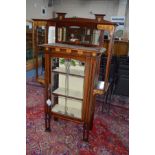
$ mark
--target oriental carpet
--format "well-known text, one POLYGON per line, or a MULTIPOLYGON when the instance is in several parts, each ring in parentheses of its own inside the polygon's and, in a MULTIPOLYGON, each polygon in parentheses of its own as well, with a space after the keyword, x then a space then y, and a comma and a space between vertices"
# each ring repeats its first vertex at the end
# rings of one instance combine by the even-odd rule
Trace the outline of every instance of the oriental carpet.
POLYGON ((27 132, 26 139, 26 154, 29 155, 129 155, 129 117, 128 102, 128 98, 118 96, 114 96, 112 100, 112 105, 110 110, 110 114, 104 113, 101 112, 101 102, 97 102, 95 112, 94 125, 89 137, 89 142, 82 141, 82 134, 83 129, 82 125, 77 124, 61 120, 55 121, 52 118, 51 123, 51 132, 45 132, 44 109, 44 89, 42 86, 31 79, 32 80, 27 80, 26 91, 27 89, 26 99, 27 97, 26 114, 26 134, 27 132), (122 106, 116 106, 120 104, 122 106))

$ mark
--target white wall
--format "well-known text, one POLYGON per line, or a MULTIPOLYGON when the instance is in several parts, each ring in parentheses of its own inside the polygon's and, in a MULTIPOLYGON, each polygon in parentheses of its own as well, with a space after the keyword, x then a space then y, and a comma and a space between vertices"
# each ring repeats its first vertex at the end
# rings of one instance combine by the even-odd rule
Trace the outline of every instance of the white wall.
POLYGON ((125 16, 126 10, 127 0, 119 0, 119 4, 117 14, 117 16, 125 16))
POLYGON ((126 26, 125 28, 126 38, 128 38, 128 28, 129 30, 128 13, 129 9, 128 8, 128 0, 54 0, 54 4, 53 11, 56 12, 65 12, 67 13, 66 17, 71 17, 73 16, 91 18, 95 18, 93 14, 97 13, 101 13, 106 14, 105 19, 110 20, 111 20, 111 16, 125 16, 126 20, 125 25, 126 26))
POLYGON ((45 19, 54 17, 52 15, 54 14, 52 14, 53 12, 53 7, 48 7, 48 0, 26 0, 26 19, 31 20, 29 19, 36 18, 40 18, 45 19), (44 15, 42 14, 41 9, 42 8, 45 7, 46 9, 46 14, 44 15))
POLYGON ((82 17, 95 18, 94 15, 92 15, 95 13, 101 13, 106 14, 105 19, 111 20, 110 19, 111 16, 116 16, 118 11, 119 4, 119 0, 54 0, 54 11, 57 12, 65 12, 68 14, 65 16, 70 17, 75 16, 82 17), (93 14, 90 14, 91 10, 93 14))
MULTIPOLYGON (((48 7, 48 0, 26 0, 26 18, 29 19, 36 18, 40 18, 44 19, 51 18, 55 15, 55 12, 65 12, 67 13, 66 17, 73 17, 73 16, 89 18, 95 18, 93 14, 97 13, 101 13, 106 14, 105 19, 110 20, 111 20, 111 16, 125 16, 127 17, 126 19, 128 20, 128 9, 127 4, 128 6, 128 0, 53 0, 53 5, 52 7, 48 7), (42 7, 45 7, 47 10, 46 15, 42 15, 41 10, 42 7)), ((127 20, 125 24, 126 26, 126 28, 125 28, 128 34, 128 22, 127 20)))
POLYGON ((125 15, 126 19, 125 20, 125 25, 124 38, 129 38, 129 0, 127 0, 126 10, 125 15))
POLYGON ((53 12, 65 12, 68 14, 65 16, 70 17, 74 16, 83 17, 94 18, 94 13, 102 13, 106 14, 105 19, 110 20, 111 16, 125 16, 125 12, 126 8, 127 0, 53 0, 53 4, 55 4, 51 7, 48 7, 48 0, 26 0, 26 17, 27 19, 36 18, 52 18, 53 16, 53 12), (47 15, 42 15, 41 10, 42 7, 45 7, 47 11, 46 14, 47 15))

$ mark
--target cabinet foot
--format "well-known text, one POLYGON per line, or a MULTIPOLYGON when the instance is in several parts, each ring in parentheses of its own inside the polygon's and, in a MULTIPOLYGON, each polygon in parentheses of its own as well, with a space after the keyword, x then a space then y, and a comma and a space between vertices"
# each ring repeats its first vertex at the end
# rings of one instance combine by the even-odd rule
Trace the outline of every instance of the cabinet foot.
POLYGON ((90 129, 88 130, 92 130, 93 128, 93 122, 90 126, 90 129))
POLYGON ((83 128, 83 141, 88 142, 89 136, 89 128, 88 124, 84 123, 83 128))
POLYGON ((45 114, 45 131, 50 132, 51 130, 50 126, 51 116, 49 114, 45 114))
POLYGON ((46 132, 50 132, 52 130, 50 128, 46 128, 45 131, 46 132))

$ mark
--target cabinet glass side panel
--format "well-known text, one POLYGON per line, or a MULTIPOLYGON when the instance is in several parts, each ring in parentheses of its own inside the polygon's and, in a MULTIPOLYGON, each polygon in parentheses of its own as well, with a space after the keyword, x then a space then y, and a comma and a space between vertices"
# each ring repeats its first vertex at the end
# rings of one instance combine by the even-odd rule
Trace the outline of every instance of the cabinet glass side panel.
POLYGON ((52 109, 53 112, 56 112, 61 113, 60 111, 63 111, 62 113, 68 115, 69 115, 72 117, 81 118, 81 114, 83 105, 82 106, 83 103, 84 77, 85 64, 79 61, 71 59, 57 58, 52 58, 51 61, 51 69, 52 67, 51 74, 52 72, 51 80, 52 86, 51 84, 52 89, 51 87, 52 92, 51 92, 53 100, 54 101, 58 102, 57 103, 52 109), (66 108, 70 111, 68 113, 64 112, 64 108, 65 110, 66 108))
POLYGON ((34 56, 33 45, 33 35, 32 22, 27 21, 26 24, 26 61, 33 60, 34 56))
POLYGON ((37 26, 36 33, 36 39, 37 49, 38 47, 37 54, 38 59, 37 57, 37 59, 38 63, 37 61, 38 66, 37 71, 38 77, 38 81, 40 80, 44 80, 45 64, 44 48, 40 46, 37 45, 40 45, 45 43, 45 27, 43 26, 39 26, 38 28, 37 26))

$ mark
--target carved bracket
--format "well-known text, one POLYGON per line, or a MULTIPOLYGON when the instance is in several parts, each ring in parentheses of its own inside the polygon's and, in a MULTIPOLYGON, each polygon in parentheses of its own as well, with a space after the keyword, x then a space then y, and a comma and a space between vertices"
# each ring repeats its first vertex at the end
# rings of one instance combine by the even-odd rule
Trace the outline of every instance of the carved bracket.
POLYGON ((104 94, 104 90, 102 90, 94 89, 93 91, 93 95, 100 95, 104 94))
POLYGON ((59 52, 60 50, 59 46, 58 48, 57 46, 55 49, 56 52, 59 52))
POLYGON ((98 30, 106 30, 110 32, 114 32, 115 27, 113 26, 115 25, 108 25, 98 24, 97 27, 98 30))
POLYGON ((83 50, 78 50, 77 54, 78 52, 78 55, 83 55, 83 50))
POLYGON ((66 53, 70 54, 71 53, 71 49, 66 49, 66 53))

